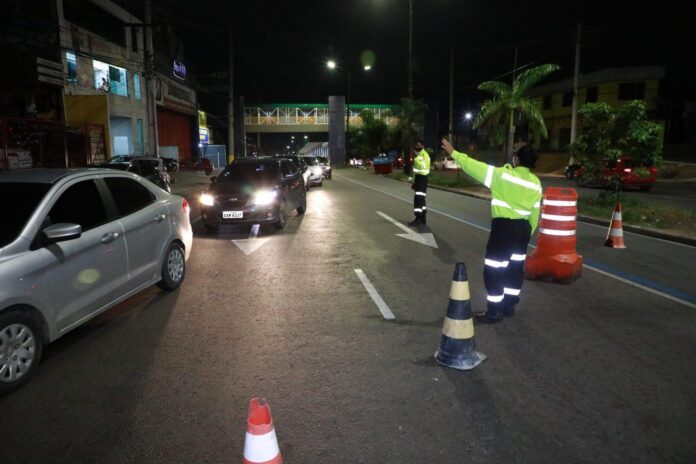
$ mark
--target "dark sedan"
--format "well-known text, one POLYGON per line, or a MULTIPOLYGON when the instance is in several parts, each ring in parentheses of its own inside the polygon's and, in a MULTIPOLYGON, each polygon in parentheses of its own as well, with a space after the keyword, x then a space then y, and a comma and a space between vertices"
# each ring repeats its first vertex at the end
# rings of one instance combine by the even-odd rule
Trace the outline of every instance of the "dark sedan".
POLYGON ((299 215, 306 211, 306 191, 302 175, 294 164, 289 159, 267 158, 249 158, 237 160, 227 166, 220 176, 212 178, 213 182, 208 191, 201 195, 202 221, 208 230, 215 230, 222 224, 245 224, 272 223, 278 229, 283 229, 287 223, 289 211, 296 209, 299 215))

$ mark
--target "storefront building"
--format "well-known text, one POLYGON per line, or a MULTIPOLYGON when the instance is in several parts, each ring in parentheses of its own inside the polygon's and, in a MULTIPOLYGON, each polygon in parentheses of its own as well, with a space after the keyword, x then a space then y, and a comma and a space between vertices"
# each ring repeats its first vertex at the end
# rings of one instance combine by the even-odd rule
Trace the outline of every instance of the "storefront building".
POLYGON ((190 160, 198 152, 198 109, 196 101, 196 94, 194 90, 166 76, 159 74, 156 79, 157 125, 160 156, 173 158, 183 161, 190 160))

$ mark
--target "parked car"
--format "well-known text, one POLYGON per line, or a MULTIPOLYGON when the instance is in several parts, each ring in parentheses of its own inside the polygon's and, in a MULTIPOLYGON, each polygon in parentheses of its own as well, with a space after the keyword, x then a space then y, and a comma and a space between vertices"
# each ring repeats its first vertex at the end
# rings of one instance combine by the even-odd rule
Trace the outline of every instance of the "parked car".
POLYGON ((225 168, 219 177, 211 178, 212 183, 207 192, 200 196, 202 222, 209 231, 217 230, 220 225, 231 224, 243 224, 272 223, 278 229, 283 229, 287 224, 289 212, 296 208, 298 214, 304 214, 307 203, 306 191, 302 174, 291 160, 283 158, 265 157, 261 158, 244 158, 236 160, 225 168))
POLYGON ((328 157, 318 156, 320 157, 317 157, 319 161, 319 165, 321 166, 322 176, 329 179, 329 180, 332 179, 332 167, 330 161, 328 157))
POLYGON ((303 157, 291 155, 275 155, 276 158, 281 158, 290 160, 297 168, 300 172, 304 180, 306 190, 309 190, 310 186, 310 170, 308 165, 303 159, 303 157))
POLYGON ((193 158, 186 161, 180 161, 178 167, 181 170, 187 170, 204 171, 205 175, 210 175, 213 171, 213 164, 209 159, 205 158, 193 158))
POLYGON ((163 158, 153 157, 146 157, 128 157, 126 161, 111 161, 108 163, 97 166, 100 167, 114 169, 131 172, 139 175, 150 181, 167 192, 171 194, 171 179, 164 164, 163 158))
POLYGON ((169 194, 134 174, 106 169, 35 169, 0 173, 0 210, 4 213, 0 232, 0 395, 19 387, 30 379, 41 359, 43 346, 154 283, 166 290, 178 289, 185 277, 185 263, 191 253, 192 237, 188 203, 183 197, 169 194))
POLYGON ((301 158, 308 165, 308 169, 309 173, 308 181, 310 185, 315 185, 322 186, 324 177, 321 164, 318 157, 312 156, 305 156, 301 158))
POLYGON ((444 158, 433 162, 434 169, 451 170, 455 170, 460 169, 459 165, 450 157, 446 157, 444 158))
POLYGON ((603 166, 597 179, 590 178, 584 166, 581 166, 573 171, 578 187, 591 186, 610 187, 614 181, 618 181, 621 188, 632 187, 637 187, 643 190, 649 190, 655 184, 657 176, 656 168, 652 165, 646 165, 635 159, 629 156, 624 155, 616 160, 603 160, 603 166))

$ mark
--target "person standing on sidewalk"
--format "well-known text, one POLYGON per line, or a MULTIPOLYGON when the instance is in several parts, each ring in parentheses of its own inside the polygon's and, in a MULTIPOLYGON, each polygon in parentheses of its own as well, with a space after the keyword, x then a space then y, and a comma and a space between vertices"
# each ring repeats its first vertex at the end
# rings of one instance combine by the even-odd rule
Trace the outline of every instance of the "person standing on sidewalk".
POLYGON ((428 183, 428 176, 430 172, 430 157, 428 153, 424 148, 423 140, 417 140, 415 144, 416 155, 414 158, 412 171, 413 177, 412 189, 415 191, 414 196, 414 211, 415 219, 407 225, 414 226, 421 224, 426 224, 426 195, 428 183))
POLYGON ((487 309, 485 314, 476 317, 479 322, 494 323, 501 321, 505 316, 513 316, 518 302, 524 277, 523 273, 528 243, 538 224, 542 194, 540 179, 530 171, 535 165, 537 157, 533 149, 526 145, 519 148, 514 152, 512 163, 498 168, 473 159, 466 154, 457 152, 447 139, 442 138, 442 147, 466 173, 490 189, 491 193, 491 229, 485 253, 484 279, 487 295, 487 309))

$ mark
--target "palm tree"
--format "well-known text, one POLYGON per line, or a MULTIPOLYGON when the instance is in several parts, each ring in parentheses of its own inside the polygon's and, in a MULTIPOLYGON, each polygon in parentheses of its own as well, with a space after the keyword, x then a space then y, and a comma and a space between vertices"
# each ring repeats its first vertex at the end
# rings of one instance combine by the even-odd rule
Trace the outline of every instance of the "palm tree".
POLYGON ((512 87, 506 83, 498 81, 487 81, 480 84, 477 89, 488 92, 494 95, 492 99, 485 101, 474 122, 474 128, 485 126, 489 128, 489 137, 492 143, 502 145, 504 141, 506 128, 507 128, 507 143, 506 156, 508 160, 512 157, 515 130, 514 119, 514 112, 518 110, 529 123, 532 128, 537 130, 545 139, 548 135, 541 110, 537 101, 525 95, 527 91, 548 75, 560 68, 555 64, 544 64, 527 70, 516 77, 513 82, 512 87))

